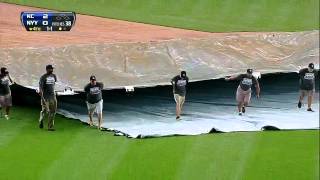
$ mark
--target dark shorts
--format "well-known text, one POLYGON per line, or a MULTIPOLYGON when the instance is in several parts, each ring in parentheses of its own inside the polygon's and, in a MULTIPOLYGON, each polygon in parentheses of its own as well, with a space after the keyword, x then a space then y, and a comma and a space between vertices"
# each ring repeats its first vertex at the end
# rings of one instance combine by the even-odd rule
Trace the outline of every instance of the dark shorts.
POLYGON ((308 90, 300 89, 300 96, 313 96, 313 95, 315 91, 314 89, 312 90, 308 90))
POLYGON ((7 94, 9 95, 0 95, 0 107, 5 107, 12 106, 12 99, 11 94, 7 94))

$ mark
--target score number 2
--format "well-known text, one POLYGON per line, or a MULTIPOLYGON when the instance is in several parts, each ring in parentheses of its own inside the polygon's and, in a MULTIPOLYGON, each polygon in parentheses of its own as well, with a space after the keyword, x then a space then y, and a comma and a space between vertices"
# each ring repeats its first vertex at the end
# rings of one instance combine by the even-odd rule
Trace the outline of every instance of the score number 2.
MULTIPOLYGON (((47 24, 48 26, 48 22, 49 21, 46 20, 42 21, 42 25, 46 26, 47 24)), ((48 19, 48 14, 43 14, 43 19, 48 19)))

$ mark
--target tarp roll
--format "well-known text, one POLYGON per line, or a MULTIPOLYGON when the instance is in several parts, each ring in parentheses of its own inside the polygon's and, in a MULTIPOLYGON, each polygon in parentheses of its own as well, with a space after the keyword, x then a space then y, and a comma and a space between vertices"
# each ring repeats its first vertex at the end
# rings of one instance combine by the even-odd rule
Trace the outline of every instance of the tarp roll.
POLYGON ((61 47, 13 48, 0 48, 0 66, 6 66, 17 83, 23 86, 33 88, 38 87, 38 79, 45 71, 45 65, 51 63, 56 67, 55 71, 59 78, 58 90, 62 90, 66 87, 71 87, 75 90, 82 90, 88 79, 91 74, 95 74, 99 81, 103 81, 107 89, 122 88, 126 86, 144 87, 169 84, 169 80, 181 70, 186 70, 191 81, 196 81, 221 78, 227 75, 237 74, 244 71, 248 68, 253 68, 262 73, 287 72, 296 72, 302 67, 306 66, 308 63, 313 62, 319 67, 319 31, 301 32, 265 33, 240 33, 223 36, 214 36, 204 39, 176 39, 167 41, 126 43, 115 43, 76 45, 70 45, 61 47))

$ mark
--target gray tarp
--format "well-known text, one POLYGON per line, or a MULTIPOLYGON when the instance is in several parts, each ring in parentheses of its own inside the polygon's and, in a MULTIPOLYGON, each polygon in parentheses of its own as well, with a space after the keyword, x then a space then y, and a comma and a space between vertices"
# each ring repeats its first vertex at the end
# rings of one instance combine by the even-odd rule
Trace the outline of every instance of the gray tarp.
POLYGON ((91 74, 95 74, 99 81, 105 82, 106 88, 121 88, 125 86, 151 86, 168 84, 170 79, 181 70, 186 70, 191 80, 196 81, 208 79, 215 79, 245 71, 246 68, 251 67, 262 73, 283 72, 296 72, 300 67, 304 67, 310 62, 315 62, 317 67, 319 66, 319 31, 311 31, 307 32, 277 33, 240 33, 223 36, 215 36, 205 39, 179 39, 159 42, 137 43, 123 43, 103 44, 81 45, 72 45, 63 47, 41 48, 4 48, 0 49, 0 66, 4 66, 8 67, 16 82, 21 85, 28 87, 37 87, 40 75, 44 73, 44 68, 46 64, 51 63, 55 65, 57 74, 59 79, 59 89, 63 89, 66 87, 71 87, 76 90, 82 90, 84 85, 88 82, 88 78, 91 74))
MULTIPOLYGON (((212 132, 212 130, 224 132, 245 131, 260 131, 267 127, 274 127, 282 130, 293 129, 319 129, 319 95, 318 84, 313 103, 314 112, 306 112, 306 97, 304 102, 304 106, 300 109, 297 108, 297 104, 299 95, 298 86, 298 78, 297 74, 273 75, 273 78, 263 78, 260 82, 262 91, 260 100, 255 97, 253 92, 251 105, 247 109, 245 115, 241 116, 237 114, 236 107, 235 92, 239 82, 227 82, 216 80, 194 83, 189 86, 181 122, 175 120, 175 104, 170 86, 139 89, 131 96, 127 96, 123 94, 112 94, 112 92, 105 92, 104 101, 104 110, 103 114, 104 120, 103 127, 133 138, 142 137, 154 137, 176 135, 197 135, 212 132)), ((68 117, 79 119, 87 123, 88 118, 85 103, 83 99, 71 97, 62 97, 59 104, 60 113, 68 117)))

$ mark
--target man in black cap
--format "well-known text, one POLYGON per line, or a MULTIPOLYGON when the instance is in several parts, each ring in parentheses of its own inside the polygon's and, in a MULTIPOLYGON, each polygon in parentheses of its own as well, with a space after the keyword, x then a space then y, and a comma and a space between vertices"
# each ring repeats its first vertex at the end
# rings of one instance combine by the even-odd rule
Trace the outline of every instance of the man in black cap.
POLYGON ((50 131, 54 131, 54 118, 56 113, 57 107, 57 102, 55 88, 55 83, 57 82, 57 78, 55 74, 53 74, 53 69, 54 69, 52 65, 47 65, 46 68, 46 72, 45 74, 41 76, 39 83, 39 94, 41 97, 41 101, 42 109, 40 113, 39 124, 39 128, 43 129, 43 121, 45 117, 46 113, 48 116, 48 130, 50 131))
POLYGON ((302 102, 305 96, 308 96, 308 106, 307 111, 313 112, 312 108, 311 110, 312 99, 313 101, 313 96, 315 89, 315 77, 317 72, 314 69, 314 64, 312 63, 311 62, 308 66, 308 68, 304 68, 299 71, 300 81, 300 95, 298 104, 298 108, 301 108, 302 104, 302 102))
POLYGON ((9 120, 9 115, 10 109, 12 105, 12 100, 10 86, 13 82, 13 81, 10 76, 8 71, 7 68, 3 67, 2 67, 0 71, 1 71, 0 76, 0 108, 4 108, 3 109, 5 112, 5 119, 9 120))
POLYGON ((236 99, 238 103, 238 109, 239 115, 242 115, 242 113, 245 113, 245 107, 248 106, 249 103, 251 98, 251 86, 254 85, 255 85, 256 91, 256 95, 258 99, 260 96, 260 88, 258 80, 252 75, 253 71, 252 69, 247 69, 247 73, 246 74, 242 74, 234 77, 228 77, 224 79, 228 81, 231 80, 240 80, 240 83, 237 89, 236 95, 236 99))
POLYGON ((176 104, 176 120, 179 120, 181 115, 182 110, 184 102, 185 102, 186 91, 186 87, 189 81, 189 79, 186 74, 186 71, 181 71, 180 75, 178 75, 173 78, 172 77, 171 84, 173 85, 173 89, 174 97, 176 104))
POLYGON ((94 112, 96 112, 98 116, 98 129, 101 130, 102 120, 103 102, 102 95, 103 83, 99 82, 96 81, 96 78, 93 74, 90 78, 90 83, 88 83, 84 88, 85 93, 86 91, 86 100, 88 111, 89 119, 89 123, 91 127, 93 124, 93 116, 94 112))

